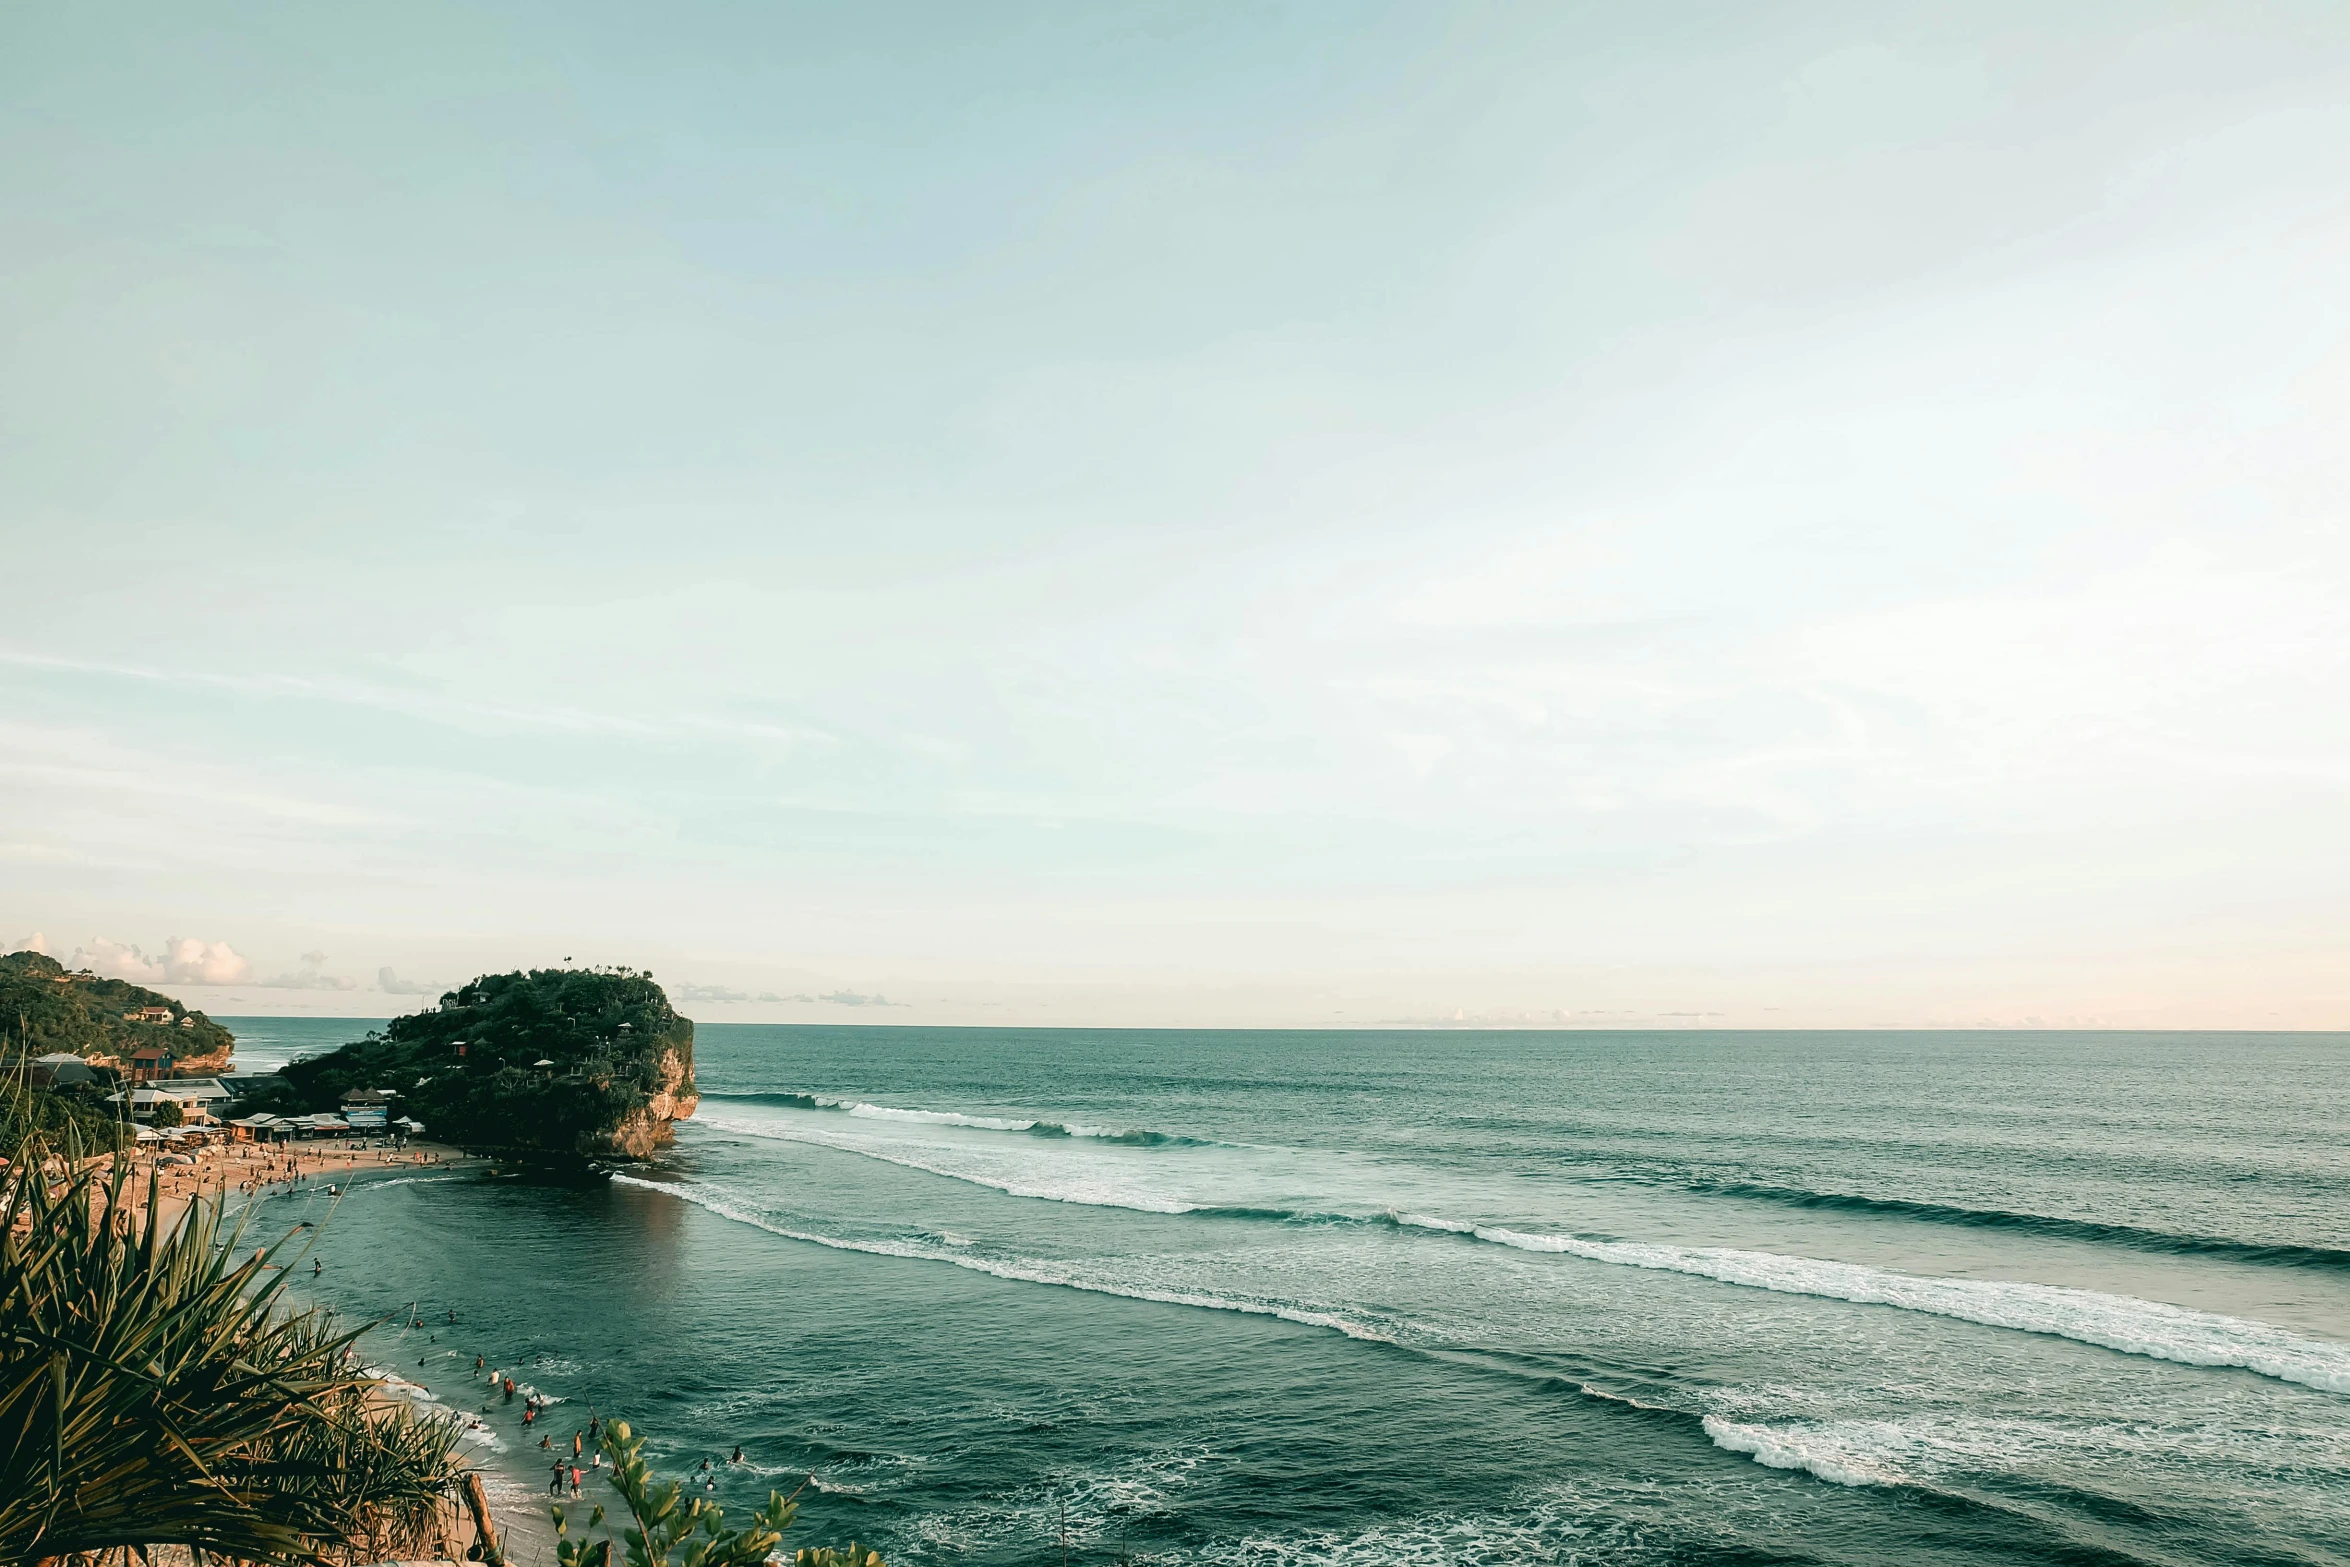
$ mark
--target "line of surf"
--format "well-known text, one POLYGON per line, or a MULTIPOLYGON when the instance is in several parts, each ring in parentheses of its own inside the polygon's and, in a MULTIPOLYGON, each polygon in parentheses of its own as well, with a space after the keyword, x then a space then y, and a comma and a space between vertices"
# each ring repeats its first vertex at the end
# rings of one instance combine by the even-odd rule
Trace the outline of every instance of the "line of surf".
POLYGON ((906 1242, 861 1240, 797 1230, 782 1226, 706 1187, 648 1180, 615 1172, 613 1183, 665 1194, 693 1204, 719 1216, 788 1239, 846 1251, 949 1264, 1004 1279, 1159 1303, 1273 1317, 1300 1324, 1330 1329, 1357 1340, 1393 1344, 1395 1340, 1380 1331, 1335 1314, 1286 1305, 1082 1279, 1037 1259, 1007 1260, 954 1252, 941 1252, 906 1242))
POLYGON ((1597 1262, 1685 1274, 1750 1288, 1885 1306, 2007 1329, 2061 1337, 2117 1351, 2188 1365, 2239 1369, 2333 1393, 2350 1393, 2350 1344, 2307 1338, 2269 1324, 2137 1298, 2044 1284, 1906 1274, 1863 1265, 1765 1252, 1588 1239, 1570 1235, 1536 1234, 1400 1212, 1395 1222, 1532 1252, 1569 1255, 1597 1262))
POLYGON ((1108 1128, 1036 1118, 1001 1117, 961 1111, 892 1106, 820 1094, 789 1092, 715 1092, 704 1093, 704 1099, 846 1114, 861 1119, 1019 1133, 1046 1138, 1074 1138, 1137 1146, 1219 1146, 1210 1140, 1149 1129, 1108 1128))
POLYGON ((2171 1232, 2143 1226, 1899 1198, 1887 1198, 1740 1181, 1692 1181, 1677 1183, 1696 1193, 1763 1201, 1794 1208, 1862 1213, 1981 1228, 1992 1228, 2087 1241, 2165 1254, 2209 1256, 2263 1265, 2337 1269, 2350 1267, 2350 1250, 2291 1242, 2269 1243, 2171 1232))
POLYGON ((1374 1213, 1206 1202, 1070 1179, 1073 1172, 1054 1170, 1021 1175, 964 1168, 907 1149, 885 1148, 802 1131, 716 1121, 713 1127, 827 1147, 1028 1198, 1173 1215, 1293 1223, 1381 1224, 1447 1234, 1522 1251, 1570 1256, 1597 1263, 1685 1274, 1737 1286, 1900 1309, 2012 1330, 2061 1337, 2119 1352, 2194 1366, 2239 1369, 2331 1393, 2350 1393, 2350 1344, 2306 1338, 2269 1324, 2135 1298, 2054 1285, 1907 1274, 1864 1265, 1767 1252, 1595 1239, 1569 1234, 1537 1233, 1391 1209, 1374 1213))
POLYGON ((1088 1184, 1087 1172, 1041 1167, 1018 1171, 974 1169, 942 1158, 954 1150, 916 1145, 876 1144, 846 1132, 706 1115, 699 1120, 710 1129, 762 1139, 822 1147, 989 1188, 1023 1198, 1166 1214, 1227 1212, 1237 1217, 1290 1218, 1288 1210, 1222 1207, 1176 1197, 1088 1184))

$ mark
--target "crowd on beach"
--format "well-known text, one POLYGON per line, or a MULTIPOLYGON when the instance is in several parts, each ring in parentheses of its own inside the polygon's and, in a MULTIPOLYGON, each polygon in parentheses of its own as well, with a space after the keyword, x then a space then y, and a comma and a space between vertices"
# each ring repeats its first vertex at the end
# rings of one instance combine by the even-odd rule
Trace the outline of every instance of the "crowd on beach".
POLYGON ((458 1150, 415 1144, 397 1147, 369 1139, 358 1143, 226 1143, 151 1154, 142 1149, 132 1155, 133 1178, 124 1190, 126 1214, 136 1216, 145 1208, 149 1175, 153 1176, 163 1218, 170 1222, 197 1196, 252 1198, 307 1189, 339 1196, 348 1182, 335 1179, 382 1169, 457 1165, 470 1158, 458 1150))

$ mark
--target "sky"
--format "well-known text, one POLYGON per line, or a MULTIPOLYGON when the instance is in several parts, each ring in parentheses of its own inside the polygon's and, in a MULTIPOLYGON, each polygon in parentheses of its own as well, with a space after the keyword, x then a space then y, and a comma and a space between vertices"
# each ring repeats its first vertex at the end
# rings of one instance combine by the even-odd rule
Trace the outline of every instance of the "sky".
POLYGON ((1571 5, 446 5, 23 5, 0 24, 0 934, 227 1014, 393 1015, 478 972, 564 961, 644 967, 706 1021, 1183 1025, 2350 1027, 2350 12, 2335 4, 1571 5))

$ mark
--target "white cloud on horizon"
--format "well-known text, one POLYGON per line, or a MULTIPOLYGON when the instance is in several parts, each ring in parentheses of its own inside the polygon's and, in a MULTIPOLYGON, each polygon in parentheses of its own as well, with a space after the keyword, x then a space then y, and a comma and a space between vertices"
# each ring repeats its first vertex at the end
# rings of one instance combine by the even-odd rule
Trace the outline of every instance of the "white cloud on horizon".
POLYGON ((232 985, 250 981, 250 963, 225 942, 207 942, 197 938, 179 937, 169 938, 159 955, 151 958, 139 946, 98 937, 76 950, 66 967, 86 968, 96 975, 143 984, 232 985))
POLYGON ((352 977, 324 973, 327 955, 323 950, 301 953, 299 969, 281 974, 273 978, 256 980, 252 982, 261 987, 276 989, 345 991, 358 989, 358 981, 352 977))
POLYGON ((387 995, 436 996, 445 992, 449 987, 410 980, 401 979, 391 966, 379 967, 377 978, 377 988, 387 995))

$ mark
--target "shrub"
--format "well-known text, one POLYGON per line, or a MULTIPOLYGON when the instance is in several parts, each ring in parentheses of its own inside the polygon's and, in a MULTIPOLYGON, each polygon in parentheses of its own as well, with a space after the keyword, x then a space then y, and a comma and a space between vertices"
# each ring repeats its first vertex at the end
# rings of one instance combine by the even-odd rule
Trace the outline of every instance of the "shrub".
MULTIPOLYGON (((623 1420, 607 1425, 601 1447, 611 1461, 610 1484, 619 1492, 631 1521, 623 1527, 627 1567, 755 1567, 766 1562, 797 1514, 797 1502, 773 1491, 746 1529, 726 1530, 722 1507, 703 1498, 687 1498, 680 1480, 657 1481, 643 1456, 644 1441, 623 1420)), ((559 1567, 611 1567, 611 1539, 569 1539, 567 1510, 558 1504, 551 1509, 557 1530, 559 1567)), ((852 1542, 847 1548, 801 1548, 794 1556, 795 1567, 884 1567, 879 1555, 852 1542)), ((595 1506, 586 1523, 591 1530, 604 1524, 604 1508, 595 1506)))
POLYGON ((249 1251, 243 1226, 224 1230, 218 1206, 199 1199, 167 1222, 150 1173, 144 1217, 133 1217, 129 1162, 118 1155, 81 1159, 82 1145, 25 1135, 8 1143, 0 1217, 0 1562, 23 1563, 172 1544, 258 1563, 316 1563, 413 1551, 440 1533, 443 1496, 456 1477, 454 1426, 375 1399, 347 1333, 320 1311, 295 1312, 280 1305, 290 1271, 278 1260, 299 1232, 249 1251))

